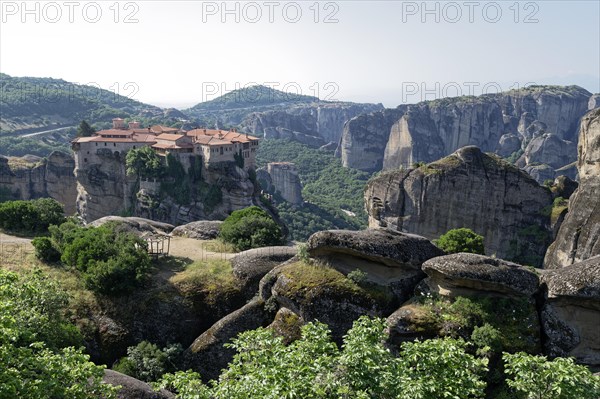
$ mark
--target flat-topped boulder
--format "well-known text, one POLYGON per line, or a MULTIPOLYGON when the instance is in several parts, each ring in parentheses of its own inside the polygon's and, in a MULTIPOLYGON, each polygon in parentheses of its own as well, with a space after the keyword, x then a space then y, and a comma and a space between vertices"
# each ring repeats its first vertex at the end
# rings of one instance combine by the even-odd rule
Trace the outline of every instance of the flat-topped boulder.
POLYGON ((98 227, 110 222, 114 222, 122 224, 124 228, 138 235, 147 234, 167 234, 174 229, 173 225, 166 223, 158 222, 153 220, 137 217, 106 216, 89 223, 90 226, 98 227))
POLYGON ((148 384, 132 377, 109 369, 104 371, 103 382, 113 385, 121 387, 117 393, 117 399, 174 399, 175 395, 165 390, 156 391, 148 384))
POLYGON ((235 256, 230 260, 234 275, 241 281, 245 282, 246 290, 257 291, 260 280, 275 267, 290 259, 296 255, 297 251, 296 247, 282 246, 272 246, 252 249, 241 252, 235 256))
POLYGON ((201 240, 208 240, 217 238, 220 231, 220 227, 223 222, 221 221, 196 221, 187 224, 178 226, 173 229, 172 235, 201 240))
POLYGON ((565 268, 549 271, 542 276, 542 282, 547 291, 545 300, 540 317, 545 338, 545 352, 551 356, 566 356, 575 357, 577 361, 586 364, 596 366, 600 365, 600 255, 584 261, 573 264, 565 268))
POLYGON ((468 253, 458 253, 432 259, 423 263, 423 271, 428 275, 427 284, 430 289, 443 295, 453 296, 460 295, 463 290, 472 291, 479 291, 483 293, 490 293, 531 297, 538 291, 539 279, 537 274, 525 267, 499 259, 468 253))
POLYGON ((386 229, 370 229, 360 231, 338 230, 321 231, 314 234, 309 238, 307 245, 309 254, 314 257, 334 257, 338 255, 350 255, 354 257, 376 262, 391 267, 398 267, 419 270, 423 262, 434 257, 444 255, 444 252, 425 238, 414 234, 408 234, 386 229))

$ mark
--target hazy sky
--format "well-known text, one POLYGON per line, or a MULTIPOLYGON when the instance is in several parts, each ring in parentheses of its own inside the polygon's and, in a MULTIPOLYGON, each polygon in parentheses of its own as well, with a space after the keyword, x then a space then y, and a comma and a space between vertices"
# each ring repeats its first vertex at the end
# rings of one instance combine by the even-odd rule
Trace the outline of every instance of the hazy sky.
POLYGON ((436 97, 504 90, 531 82, 547 84, 578 84, 593 92, 600 92, 600 1, 467 1, 445 2, 375 1, 266 1, 244 2, 158 1, 83 1, 29 2, 1 0, 0 5, 0 71, 15 76, 55 77, 78 83, 93 83, 136 99, 158 105, 183 107, 215 97, 237 87, 258 83, 328 99, 383 103, 389 107, 436 97))

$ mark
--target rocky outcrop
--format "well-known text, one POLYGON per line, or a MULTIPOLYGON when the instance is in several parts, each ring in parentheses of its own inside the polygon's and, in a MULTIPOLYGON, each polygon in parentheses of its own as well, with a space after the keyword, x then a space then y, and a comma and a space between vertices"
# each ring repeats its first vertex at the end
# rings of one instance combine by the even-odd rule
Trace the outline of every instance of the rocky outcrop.
POLYGON ((344 124, 354 116, 382 109, 382 105, 329 102, 319 102, 299 105, 280 110, 274 110, 250 114, 241 124, 241 128, 255 135, 264 135, 264 139, 277 138, 283 138, 292 139, 314 147, 318 147, 331 142, 338 143, 342 134, 344 124))
POLYGON ((376 171, 382 169, 384 151, 390 135, 390 129, 402 116, 406 110, 406 106, 401 106, 396 109, 386 109, 368 114, 361 114, 349 120, 344 126, 340 143, 335 155, 341 157, 344 166, 367 171, 376 171))
POLYGON ((568 267, 548 272, 541 277, 546 289, 546 299, 541 314, 541 320, 544 333, 546 337, 545 346, 546 353, 551 356, 574 357, 581 363, 596 366, 600 365, 600 255, 585 261, 574 264, 568 267))
POLYGON ((117 399, 174 399, 175 395, 165 390, 155 391, 149 384, 124 374, 108 369, 107 368, 104 372, 103 382, 116 386, 120 386, 121 387, 117 393, 117 399))
POLYGON ((208 240, 217 238, 221 227, 222 221, 196 221, 183 225, 175 227, 172 232, 172 235, 201 240, 208 240))
POLYGON ((126 174, 124 156, 101 147, 90 161, 76 165, 75 172, 77 179, 77 211, 84 220, 91 221, 105 216, 131 213, 136 216, 176 225, 186 224, 198 220, 224 219, 233 211, 253 205, 255 188, 246 171, 240 168, 233 162, 223 162, 210 165, 202 170, 201 181, 190 178, 183 179, 178 190, 189 192, 189 195, 180 195, 177 200, 175 194, 160 187, 162 183, 169 182, 160 180, 148 181, 140 181, 126 174))
POLYGON ((297 252, 296 247, 278 246, 266 247, 252 249, 241 252, 235 256, 230 260, 234 275, 244 284, 244 290, 248 292, 250 297, 257 292, 260 280, 275 267, 295 256, 297 252))
MULTIPOLYGON (((408 340, 432 338, 442 336, 459 336, 470 340, 472 331, 465 330, 466 326, 452 321, 451 316, 446 314, 448 305, 459 297, 468 298, 479 305, 482 313, 477 316, 489 320, 494 320, 494 325, 505 334, 511 334, 512 339, 507 339, 505 349, 535 353, 541 351, 541 338, 538 312, 536 308, 536 296, 539 290, 539 279, 537 273, 520 265, 489 257, 467 253, 460 253, 433 258, 423 263, 423 270, 428 276, 418 286, 415 291, 416 296, 412 298, 387 318, 389 338, 388 342, 392 348, 397 348, 400 343, 408 340), (508 321, 510 326, 502 325, 508 321), (495 302, 499 308, 495 309, 495 302)), ((465 313, 457 317, 467 317, 465 313)))
POLYGON ((73 171, 75 163, 71 155, 54 150, 47 158, 29 156, 18 158, 9 158, 0 156, 0 190, 5 191, 7 199, 19 199, 26 200, 47 197, 52 198, 63 204, 66 215, 71 215, 75 213, 76 189, 76 181, 73 171))
POLYGON ((466 227, 483 236, 486 253, 503 258, 537 266, 541 265, 544 254, 551 238, 550 219, 542 210, 553 202, 550 190, 540 186, 524 172, 493 155, 484 154, 476 147, 471 146, 460 149, 453 154, 436 162, 413 169, 389 171, 378 176, 370 181, 365 192, 365 202, 369 218, 369 226, 374 228, 381 227, 422 235, 430 239, 435 239, 451 229, 466 227))
POLYGON ((424 281, 431 292, 451 297, 475 294, 521 296, 531 298, 537 292, 539 284, 539 277, 532 271, 519 265, 499 259, 468 253, 459 253, 431 259, 425 262, 422 267, 428 278, 424 281))
POLYGON ((420 268, 423 262, 434 257, 443 255, 445 253, 423 237, 384 229, 352 231, 339 230, 324 231, 313 234, 307 242, 307 249, 311 257, 320 259, 345 274, 349 273, 357 269, 367 273, 367 279, 372 282, 389 288, 393 294, 396 302, 401 303, 411 296, 417 283, 425 277, 420 268))
POLYGON ((90 225, 96 227, 101 226, 107 223, 112 222, 120 224, 120 228, 134 233, 139 236, 151 234, 169 234, 174 228, 174 226, 166 223, 157 222, 152 220, 136 217, 105 216, 90 223, 90 225))
POLYGON ((551 269, 565 267, 600 254, 600 108, 589 112, 581 121, 578 151, 578 160, 577 164, 580 182, 578 189, 571 197, 569 204, 569 210, 561 226, 555 241, 548 250, 545 260, 545 267, 551 269))
POLYGON ((578 121, 587 110, 591 94, 578 86, 533 86, 494 95, 471 97, 446 98, 357 116, 347 123, 338 150, 344 166, 370 171, 410 166, 414 162, 429 162, 447 155, 466 145, 477 145, 485 151, 494 151, 505 158, 529 147, 528 154, 538 162, 550 165, 555 169, 574 161, 576 154, 568 148, 576 145, 578 121), (554 138, 530 142, 543 134, 552 134, 554 138), (563 148, 556 146, 561 143, 572 143, 563 148))
POLYGON ((302 191, 302 185, 295 164, 287 162, 273 162, 267 164, 267 171, 270 177, 272 193, 278 193, 286 201, 292 204, 299 205, 303 204, 302 191))
POLYGON ((261 298, 257 298, 220 320, 196 339, 185 352, 187 361, 195 370, 199 371, 203 379, 207 380, 218 378, 221 370, 226 367, 235 353, 235 350, 231 348, 226 348, 222 345, 228 343, 240 333, 249 330, 268 325, 268 315, 264 308, 265 305, 261 298))

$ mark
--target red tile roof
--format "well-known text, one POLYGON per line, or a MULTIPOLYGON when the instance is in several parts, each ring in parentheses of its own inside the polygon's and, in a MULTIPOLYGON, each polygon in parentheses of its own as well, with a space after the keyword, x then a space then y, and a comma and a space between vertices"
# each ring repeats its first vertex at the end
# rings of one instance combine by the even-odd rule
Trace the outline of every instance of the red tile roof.
POLYGON ((180 134, 173 134, 163 133, 155 137, 159 140, 176 141, 185 137, 184 135, 180 134))

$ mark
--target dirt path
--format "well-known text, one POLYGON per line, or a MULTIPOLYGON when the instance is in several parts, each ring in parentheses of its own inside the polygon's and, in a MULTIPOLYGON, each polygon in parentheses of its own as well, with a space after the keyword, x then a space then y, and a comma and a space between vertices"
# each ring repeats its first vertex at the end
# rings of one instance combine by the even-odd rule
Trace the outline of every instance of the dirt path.
POLYGON ((14 236, 5 234, 5 233, 0 232, 0 244, 29 244, 31 243, 31 239, 14 236))
POLYGON ((221 260, 230 259, 237 254, 231 253, 223 253, 208 251, 202 247, 202 243, 206 241, 182 237, 172 237, 171 239, 169 255, 179 257, 188 258, 192 260, 223 259, 221 260))

